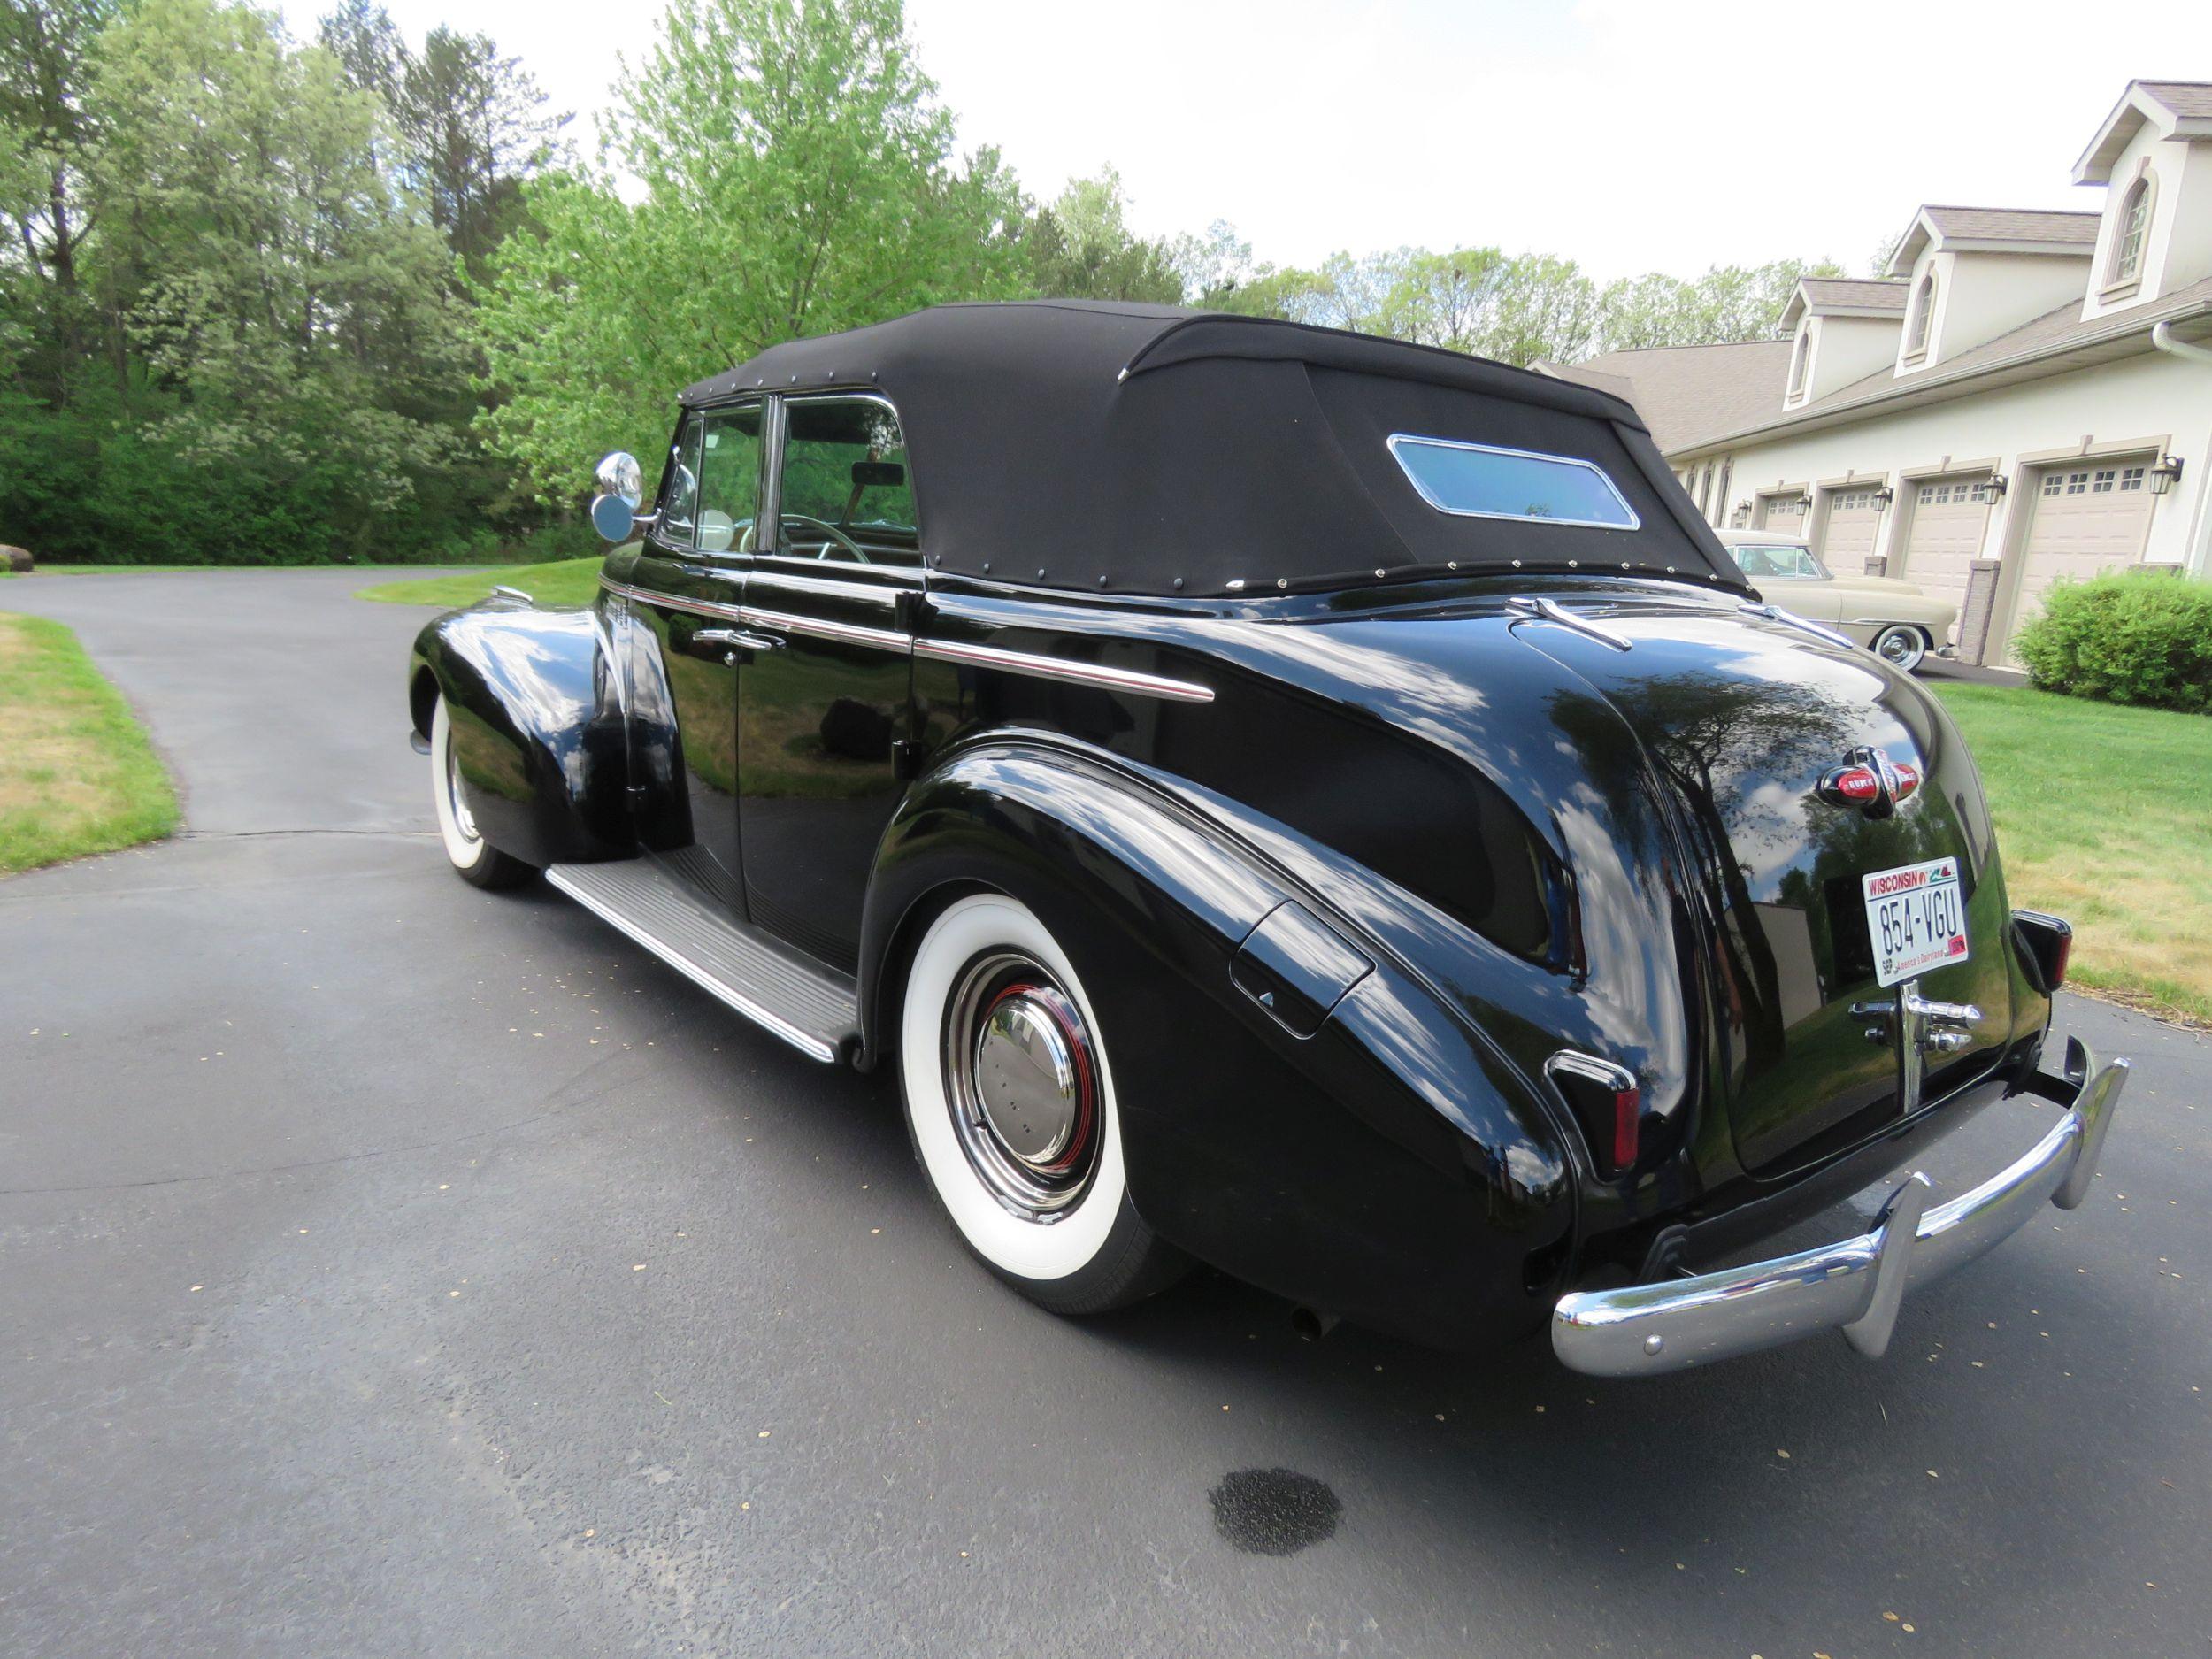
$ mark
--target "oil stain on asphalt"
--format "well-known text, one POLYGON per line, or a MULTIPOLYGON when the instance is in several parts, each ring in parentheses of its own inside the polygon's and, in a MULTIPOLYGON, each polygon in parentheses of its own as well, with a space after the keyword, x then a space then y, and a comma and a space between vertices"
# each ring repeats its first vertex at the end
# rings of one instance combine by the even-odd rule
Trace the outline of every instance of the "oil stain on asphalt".
POLYGON ((1228 1474, 1210 1494, 1217 1530, 1233 1548, 1248 1554, 1284 1557, 1325 1540, 1334 1533, 1342 1506, 1330 1487, 1317 1479, 1284 1469, 1240 1471, 1228 1474))

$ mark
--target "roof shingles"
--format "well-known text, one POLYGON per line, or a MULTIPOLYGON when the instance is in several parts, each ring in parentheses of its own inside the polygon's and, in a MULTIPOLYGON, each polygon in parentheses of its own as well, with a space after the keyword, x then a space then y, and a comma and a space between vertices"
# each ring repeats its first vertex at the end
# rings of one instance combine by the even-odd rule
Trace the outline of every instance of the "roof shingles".
POLYGON ((2065 243, 2092 246, 2096 241, 2101 215, 2096 211, 2015 210, 1926 204, 1922 210, 1940 237, 1948 240, 2065 243))
POLYGON ((1671 452, 1703 435, 1734 430, 1779 409, 1793 343, 1789 339, 1609 352, 1575 365, 1538 364, 1540 372, 1629 397, 1651 429, 1653 439, 1663 452, 1671 452))

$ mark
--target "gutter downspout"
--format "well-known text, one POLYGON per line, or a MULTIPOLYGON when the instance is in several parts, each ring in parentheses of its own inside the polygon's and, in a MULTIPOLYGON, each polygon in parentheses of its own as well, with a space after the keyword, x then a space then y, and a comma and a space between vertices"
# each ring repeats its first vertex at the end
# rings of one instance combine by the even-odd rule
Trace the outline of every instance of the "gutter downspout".
POLYGON ((2154 324, 2150 336, 2153 345, 2157 349, 2180 357, 2212 366, 2212 349, 2181 341, 2172 334, 2170 320, 2162 319, 2154 324))
MULTIPOLYGON (((2212 496, 2200 482, 2197 524, 2184 572, 2196 575, 2203 574, 2212 564, 2212 496)), ((2161 319, 2154 325, 2149 336, 2154 349, 2184 360, 2212 368, 2212 349, 2176 338, 2168 319, 2161 319)), ((2212 446, 2208 446, 2202 461, 2212 465, 2212 446)))

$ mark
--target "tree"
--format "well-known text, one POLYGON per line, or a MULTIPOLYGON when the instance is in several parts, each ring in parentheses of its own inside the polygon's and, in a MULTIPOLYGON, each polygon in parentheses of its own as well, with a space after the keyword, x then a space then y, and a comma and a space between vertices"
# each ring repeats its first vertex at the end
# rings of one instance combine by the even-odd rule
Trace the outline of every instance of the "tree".
POLYGON ((1228 220, 1216 219, 1202 234, 1181 234, 1169 244, 1171 260, 1180 279, 1186 303, 1206 308, 1225 308, 1234 303, 1241 289, 1272 274, 1272 266, 1255 263, 1251 244, 1240 238, 1228 220))
POLYGON ((484 419, 492 440, 546 499, 572 494, 589 457, 617 443, 649 456, 666 441, 670 390, 787 338, 847 328, 947 298, 1011 297, 1025 286, 1024 207, 1017 183, 989 149, 955 162, 952 122, 915 59, 897 0, 673 0, 645 64, 622 79, 597 165, 531 183, 523 195, 532 222, 494 253, 479 316, 494 378, 511 395, 484 419), (636 183, 634 205, 616 189, 618 172, 636 183))
POLYGON ((265 15, 203 0, 142 0, 102 36, 91 83, 103 128, 86 161, 92 196, 102 219, 101 286, 119 368, 117 391, 144 420, 143 437, 201 473, 220 472, 242 522, 257 503, 265 510, 264 557, 360 556, 408 528, 402 515, 420 480, 454 461, 456 434, 434 419, 466 371, 450 255, 417 204, 395 188, 378 161, 390 132, 380 99, 349 85, 330 52, 288 49, 265 15))
POLYGON ((1042 297, 1079 298, 1174 304, 1183 301, 1186 281, 1170 243, 1137 237, 1125 225, 1126 204, 1118 173, 1109 165, 1092 179, 1070 180, 1057 199, 1037 213, 1027 228, 1033 290, 1042 297))
POLYGON ((411 49, 383 8, 370 0, 350 0, 323 20, 320 36, 352 86, 380 96, 390 112, 399 143, 394 171, 415 192, 471 275, 480 280, 488 273, 490 253, 518 219, 522 183, 561 158, 562 131, 571 117, 545 111, 548 99, 517 58, 503 56, 491 38, 434 27, 419 51, 411 49))
POLYGON ((87 324, 81 300, 81 263, 94 223, 84 201, 84 157, 98 129, 84 99, 91 43, 115 13, 117 0, 0 0, 0 215, 11 234, 0 261, 0 275, 14 271, 16 317, 4 326, 27 357, 42 337, 50 347, 33 373, 57 396, 64 396, 67 365, 84 350, 87 324))
POLYGON ((1610 284, 1602 296, 1604 317, 1598 349, 1614 350, 1700 344, 1775 337, 1782 311, 1800 280, 1808 276, 1842 276, 1843 268, 1832 261, 1783 260, 1755 267, 1716 265, 1692 281, 1656 273, 1610 284))

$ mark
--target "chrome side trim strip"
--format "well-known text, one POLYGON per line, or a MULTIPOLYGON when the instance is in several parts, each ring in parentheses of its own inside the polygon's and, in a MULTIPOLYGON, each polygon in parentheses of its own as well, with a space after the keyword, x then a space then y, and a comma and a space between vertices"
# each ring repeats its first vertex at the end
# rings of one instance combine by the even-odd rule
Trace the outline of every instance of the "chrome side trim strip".
POLYGON ((2070 1041, 2067 1071, 2074 1098, 2059 1123, 2011 1164, 1960 1197, 1924 1210, 1929 1183, 1916 1172, 1895 1190, 1872 1232, 1798 1253, 1686 1279, 1563 1296, 1554 1310, 1551 1333, 1555 1354, 1568 1367, 1591 1375, 1650 1376, 1773 1347, 1825 1330, 1840 1329, 1857 1352, 1878 1358, 1886 1347, 1902 1295, 1983 1255, 2041 1213, 2045 1202, 2072 1209, 2085 1198, 2131 1065, 2120 1058, 2101 1067, 2078 1040, 2070 1041))
POLYGON ((624 584, 603 574, 599 583, 605 591, 642 603, 718 619, 746 623, 841 642, 975 666, 1166 700, 1203 703, 1214 701, 1214 689, 1200 683, 1090 663, 965 642, 913 637, 902 633, 743 605, 663 595, 624 584))
POLYGON ((900 653, 907 652, 917 642, 904 633, 836 621, 826 618, 805 617, 747 605, 734 607, 741 621, 795 634, 900 653))
POLYGON ((572 883, 557 865, 545 871, 546 879, 606 922, 704 988, 720 1001, 818 1062, 833 1064, 838 1056, 835 1048, 758 1004, 690 960, 620 912, 572 883))
POLYGON ((1215 690, 1202 684, 1104 665, 964 642, 919 638, 914 641, 915 655, 930 659, 997 669, 1025 676, 1096 687, 1166 700, 1203 703, 1214 701, 1215 690))
POLYGON ((745 621, 741 607, 736 604, 672 596, 621 583, 602 573, 599 583, 603 590, 641 603, 723 620, 745 621))

